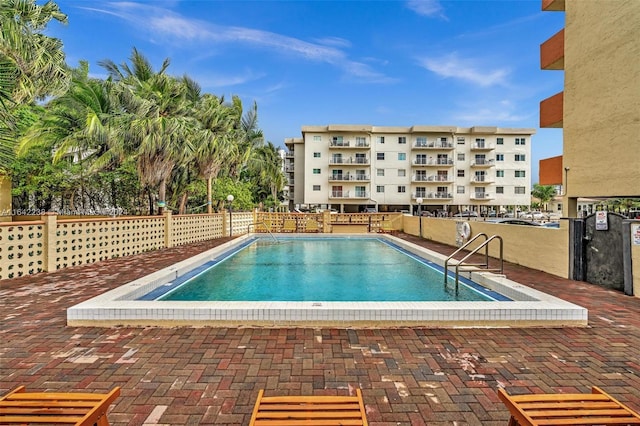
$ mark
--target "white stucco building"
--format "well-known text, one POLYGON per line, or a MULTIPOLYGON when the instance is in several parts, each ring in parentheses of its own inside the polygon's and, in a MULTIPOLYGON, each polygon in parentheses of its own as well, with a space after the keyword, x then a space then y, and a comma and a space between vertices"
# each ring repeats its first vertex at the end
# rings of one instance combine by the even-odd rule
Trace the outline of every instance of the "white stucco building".
POLYGON ((331 125, 324 126, 302 126, 302 137, 284 139, 287 150, 284 169, 288 175, 290 209, 301 208, 329 208, 344 212, 358 212, 367 207, 375 207, 380 211, 415 211, 420 201, 422 210, 448 213, 467 210, 480 212, 499 211, 510 206, 529 205, 531 201, 531 136, 535 133, 534 129, 479 127, 464 128, 449 126, 384 127, 367 125, 331 125))

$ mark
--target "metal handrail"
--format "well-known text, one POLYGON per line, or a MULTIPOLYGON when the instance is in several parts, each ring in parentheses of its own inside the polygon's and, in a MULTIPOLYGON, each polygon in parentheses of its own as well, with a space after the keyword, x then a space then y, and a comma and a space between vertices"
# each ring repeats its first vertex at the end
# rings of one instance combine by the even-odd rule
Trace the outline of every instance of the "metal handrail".
POLYGON ((484 271, 498 272, 502 275, 504 271, 503 264, 503 239, 498 235, 493 235, 484 242, 479 246, 470 252, 462 259, 456 264, 455 279, 455 287, 456 293, 458 292, 459 278, 460 267, 462 266, 467 259, 476 253, 482 248, 484 247, 488 253, 488 245, 493 239, 498 239, 500 243, 500 267, 491 269, 488 262, 488 255, 486 255, 486 264, 468 264, 465 266, 485 266, 484 271))
MULTIPOLYGON (((485 243, 489 239, 488 235, 484 233, 479 233, 468 241, 447 258, 444 263, 444 284, 446 285, 447 281, 448 269, 448 264, 451 259, 460 252, 472 243, 477 239, 483 236, 485 237, 485 243)), ((488 248, 485 254, 486 263, 488 264, 488 248)))
POLYGON ((267 232, 274 240, 277 244, 279 242, 275 236, 274 236, 270 230, 270 227, 265 223, 267 222, 263 221, 261 222, 255 222, 248 225, 247 230, 247 235, 248 233, 249 235, 251 226, 253 226, 262 224, 267 232))

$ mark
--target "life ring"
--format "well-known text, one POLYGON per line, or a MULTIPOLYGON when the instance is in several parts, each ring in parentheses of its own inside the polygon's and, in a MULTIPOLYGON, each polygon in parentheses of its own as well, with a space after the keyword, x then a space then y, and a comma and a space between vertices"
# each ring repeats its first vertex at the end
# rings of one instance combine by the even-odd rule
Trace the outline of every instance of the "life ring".
POLYGON ((468 240, 471 234, 471 230, 470 226, 468 222, 462 222, 460 225, 460 236, 464 241, 468 240))

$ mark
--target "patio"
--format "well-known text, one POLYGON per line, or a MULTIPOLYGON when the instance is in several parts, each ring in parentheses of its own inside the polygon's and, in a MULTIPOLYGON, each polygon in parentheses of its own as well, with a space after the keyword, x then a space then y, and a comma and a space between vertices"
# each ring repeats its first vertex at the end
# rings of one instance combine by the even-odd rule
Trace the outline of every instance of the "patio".
MULTIPOLYGON (((200 424, 237 425, 248 424, 259 389, 264 388, 270 394, 348 395, 361 387, 370 425, 506 425, 510 415, 495 393, 502 386, 511 394, 535 393, 587 392, 595 384, 636 411, 640 411, 640 300, 582 282, 571 281, 515 265, 504 264, 507 277, 589 309, 589 328, 482 329, 302 329, 160 328, 87 328, 66 326, 66 308, 102 292, 229 240, 219 239, 1 282, 0 289, 0 395, 23 383, 30 390, 106 392, 116 385, 123 387, 108 416, 113 425, 200 424)), ((405 239, 443 253, 450 253, 453 248, 402 234, 405 239)))

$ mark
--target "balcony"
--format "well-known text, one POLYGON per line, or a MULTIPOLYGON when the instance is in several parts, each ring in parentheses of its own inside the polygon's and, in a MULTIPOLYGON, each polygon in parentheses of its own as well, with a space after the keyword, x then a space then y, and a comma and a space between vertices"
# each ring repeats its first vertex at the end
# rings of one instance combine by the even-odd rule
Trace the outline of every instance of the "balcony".
POLYGON ((540 128, 563 128, 563 91, 540 102, 540 128))
POLYGON ((348 148, 361 149, 365 148, 366 149, 370 148, 370 143, 367 141, 354 141, 348 140, 344 141, 336 140, 331 140, 329 147, 332 148, 348 148))
POLYGON ((437 183, 446 182, 450 182, 453 180, 451 175, 432 175, 426 176, 428 175, 417 174, 412 177, 412 182, 432 182, 437 183))
POLYGON ((369 165, 369 159, 360 157, 349 157, 345 158, 339 157, 332 157, 329 161, 329 165, 369 165))
POLYGON ((477 159, 471 162, 471 167, 481 167, 479 168, 486 167, 490 167, 494 166, 495 160, 493 159, 477 159))
POLYGON ((453 160, 451 159, 436 159, 430 158, 432 159, 416 159, 413 161, 413 165, 420 166, 453 166, 453 160))
POLYGON ((495 145, 483 142, 473 142, 470 147, 471 151, 490 151, 495 149, 495 145))
POLYGON ((332 191, 328 194, 330 199, 369 199, 369 193, 365 191, 332 191))
POLYGON ((294 171, 294 166, 292 165, 288 165, 290 166, 285 166, 284 171, 288 173, 293 173, 294 171))
POLYGON ((369 175, 359 174, 333 174, 335 175, 330 175, 329 180, 330 182, 347 181, 354 181, 365 182, 370 180, 370 176, 369 175))
POLYGON ((472 184, 489 184, 494 183, 494 178, 490 176, 486 175, 482 176, 472 176, 471 181, 472 184))
POLYGON ((470 195, 471 200, 481 201, 485 201, 494 199, 493 195, 485 192, 475 192, 470 195))
POLYGON ((449 150, 453 149, 453 143, 449 142, 435 141, 416 141, 413 145, 413 149, 424 149, 445 150, 449 150))
POLYGON ((540 46, 540 67, 544 70, 564 70, 564 29, 561 30, 542 44, 540 46))

